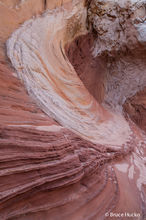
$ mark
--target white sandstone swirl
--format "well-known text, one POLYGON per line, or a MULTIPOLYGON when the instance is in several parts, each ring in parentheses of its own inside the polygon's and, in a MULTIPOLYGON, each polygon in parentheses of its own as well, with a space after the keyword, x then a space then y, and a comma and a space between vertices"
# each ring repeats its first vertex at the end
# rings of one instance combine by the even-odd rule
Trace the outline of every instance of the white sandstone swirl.
POLYGON ((126 121, 121 115, 110 113, 97 103, 95 99, 90 95, 88 91, 84 86, 65 54, 64 48, 65 44, 76 34, 71 33, 75 28, 74 19, 78 21, 81 28, 80 33, 86 33, 86 29, 84 27, 86 16, 86 11, 81 1, 77 5, 77 0, 74 6, 72 2, 72 8, 68 9, 64 9, 63 7, 47 12, 38 18, 27 21, 27 22, 12 34, 11 38, 7 42, 7 53, 13 65, 17 71, 19 77, 24 83, 29 93, 36 101, 43 111, 56 120, 62 125, 70 129, 87 140, 89 140, 94 143, 107 144, 119 147, 123 145, 129 138, 131 133, 128 123, 126 121))

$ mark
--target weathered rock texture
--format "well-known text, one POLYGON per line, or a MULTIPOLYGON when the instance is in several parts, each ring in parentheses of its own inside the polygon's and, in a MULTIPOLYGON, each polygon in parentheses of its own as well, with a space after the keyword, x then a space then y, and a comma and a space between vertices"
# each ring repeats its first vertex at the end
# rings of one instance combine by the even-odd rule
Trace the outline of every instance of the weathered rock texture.
MULTIPOLYGON (((61 7, 47 11, 43 14, 24 23, 19 29, 14 32, 7 43, 7 52, 15 69, 4 58, 0 59, 0 165, 0 219, 39 220, 46 220, 50 219, 57 220, 65 220, 108 219, 107 213, 127 213, 142 219, 146 217, 145 206, 145 186, 146 182, 144 161, 146 141, 146 135, 129 118, 116 111, 117 103, 110 108, 105 104, 106 88, 108 81, 107 76, 108 72, 109 58, 102 56, 93 57, 92 50, 97 40, 97 35, 92 36, 86 29, 86 9, 82 1, 58 1, 60 2, 44 1, 39 3, 43 4, 37 14, 47 8, 61 7), (24 85, 29 94, 24 90, 24 85)), ((32 1, 13 1, 13 7, 17 2, 17 5, 29 4, 30 18, 33 14, 32 1)), ((128 107, 137 103, 135 98, 130 98, 125 105, 126 112, 130 113, 131 119, 135 120, 128 107)), ((4 55, 4 42, 13 30, 0 33, 3 38, 1 50, 4 55)), ((12 1, 0 1, 5 5, 5 9, 12 5, 12 1)), ((142 99, 138 106, 144 105, 146 99, 142 99)), ((21 7, 17 9, 21 16, 21 7)), ((29 19, 27 15, 22 21, 29 19)), ((15 23, 14 30, 19 24, 15 23)), ((137 94, 142 97, 142 92, 137 94)), ((122 110, 122 105, 118 104, 122 110)))
POLYGON ((106 59, 107 67, 107 72, 106 70, 107 77, 105 89, 105 93, 104 102, 109 106, 119 111, 121 106, 123 105, 126 99, 131 97, 141 90, 146 86, 146 40, 145 36, 146 26, 146 0, 138 1, 110 1, 112 0, 104 1, 99 1, 93 0, 88 3, 88 21, 90 26, 94 31, 96 38, 93 48, 93 55, 95 56, 102 57, 102 59, 106 59))
POLYGON ((25 23, 21 28, 14 32, 12 36, 7 43, 7 51, 13 65, 16 69, 20 77, 24 82, 29 93, 34 97, 36 101, 47 114, 52 117, 64 126, 70 129, 90 141, 94 143, 118 145, 119 147, 126 143, 130 138, 131 135, 129 126, 125 119, 119 114, 114 114, 100 106, 87 90, 66 57, 64 50, 64 45, 74 38, 77 34, 86 33, 85 26, 86 11, 81 1, 78 4, 74 3, 70 9, 66 10, 61 8, 53 11, 53 13, 49 11, 43 16, 25 23))
POLYGON ((93 57, 91 48, 95 45, 94 44, 96 37, 91 33, 86 34, 88 35, 83 35, 76 38, 73 42, 68 45, 66 45, 66 53, 69 59, 76 71, 81 80, 84 84, 85 86, 95 99, 100 103, 102 103, 104 99, 105 91, 106 70, 106 63, 103 59, 96 57, 98 58, 93 57))
MULTIPOLYGON (((125 199, 125 196, 120 196, 120 190, 123 190, 123 187, 120 188, 117 178, 110 162, 122 157, 132 149, 131 144, 121 151, 117 150, 113 151, 101 145, 95 145, 88 142, 64 128, 40 111, 30 98, 26 93, 21 83, 16 77, 15 73, 7 67, 5 62, 1 62, 0 67, 0 79, 1 85, 0 94, 1 104, 0 113, 1 117, 0 136, 0 202, 0 219, 68 219, 86 219, 88 217, 96 219, 103 217, 105 212, 111 210, 116 207, 118 210, 133 211, 133 209, 142 215, 141 210, 141 204, 136 200, 128 205, 128 209, 121 203, 117 206, 117 201, 121 198, 125 199)), ((131 185, 128 185, 129 193, 126 197, 133 196, 133 192, 130 191, 131 185)))
POLYGON ((127 112, 131 118, 139 127, 145 131, 146 131, 146 87, 145 89, 139 92, 134 96, 126 101, 124 105, 125 112, 127 112))
POLYGON ((23 0, 25 1, 17 0, 12 1, 10 0, 0 0, 0 55, 1 57, 5 57, 4 49, 5 47, 5 43, 8 38, 13 31, 21 25, 25 21, 33 16, 35 16, 40 13, 43 12, 44 8, 43 0, 23 0))
POLYGON ((21 0, 0 0, 0 57, 4 57, 5 59, 5 51, 4 53, 5 43, 6 41, 12 32, 21 25, 27 20, 31 18, 39 15, 45 11, 43 10, 49 9, 53 9, 69 2, 69 0, 21 0))

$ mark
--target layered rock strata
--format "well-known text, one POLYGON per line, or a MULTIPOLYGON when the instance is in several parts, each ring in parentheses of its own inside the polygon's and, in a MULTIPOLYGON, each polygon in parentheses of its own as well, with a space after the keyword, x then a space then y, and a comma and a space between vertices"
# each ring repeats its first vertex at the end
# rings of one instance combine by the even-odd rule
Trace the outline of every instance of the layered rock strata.
MULTIPOLYGON (((128 146, 121 150, 116 150, 112 151, 111 149, 101 145, 95 145, 88 142, 61 126, 43 113, 37 107, 26 93, 21 83, 16 77, 15 72, 6 67, 6 63, 2 61, 0 66, 1 84, 1 104, 0 113, 1 117, 0 136, 0 155, 1 159, 0 170, 0 219, 68 219, 80 219, 93 218, 98 219, 103 217, 106 212, 112 210, 117 206, 117 202, 121 198, 119 184, 114 170, 112 166, 111 162, 128 154, 132 149, 131 141, 128 146)), ((139 212, 137 206, 138 200, 134 206, 129 205, 128 211, 133 210, 133 206, 139 212)), ((123 204, 119 203, 118 208, 122 208, 123 204)))
POLYGON ((84 3, 76 2, 67 10, 62 8, 52 11, 48 11, 43 16, 25 23, 21 28, 14 32, 12 36, 7 43, 7 51, 13 65, 17 70, 19 77, 23 80, 28 91, 35 99, 36 101, 47 114, 52 117, 64 126, 70 129, 90 141, 94 143, 118 145, 120 146, 130 139, 130 129, 127 122, 122 115, 113 113, 105 109, 92 97, 79 78, 68 60, 67 56, 65 55, 64 46, 69 41, 81 33, 86 33, 85 27, 86 11, 82 4, 84 3))
MULTIPOLYGON (((66 219, 78 220, 93 219, 107 219, 111 212, 116 213, 127 213, 141 219, 145 219, 145 166, 144 161, 146 141, 145 135, 129 118, 125 118, 121 112, 117 112, 115 107, 110 108, 105 104, 107 67, 105 58, 92 56, 92 46, 97 40, 86 29, 86 9, 82 1, 65 1, 62 7, 47 11, 42 15, 27 22, 14 32, 7 43, 7 51, 15 70, 3 59, 0 63, 0 97, 1 101, 0 112, 0 210, 0 219, 17 219, 28 220, 35 219, 46 220, 51 219, 55 220, 66 219), (91 81, 86 80, 87 73, 91 73, 91 81), (22 85, 24 84, 30 96, 29 97, 22 85), (17 78, 16 71, 22 82, 17 78), (78 61, 73 59, 78 55, 78 61), (85 36, 79 37, 82 33, 85 36), (71 65, 70 60, 74 66, 71 65)), ((45 7, 57 7, 56 3, 45 1, 45 7)))

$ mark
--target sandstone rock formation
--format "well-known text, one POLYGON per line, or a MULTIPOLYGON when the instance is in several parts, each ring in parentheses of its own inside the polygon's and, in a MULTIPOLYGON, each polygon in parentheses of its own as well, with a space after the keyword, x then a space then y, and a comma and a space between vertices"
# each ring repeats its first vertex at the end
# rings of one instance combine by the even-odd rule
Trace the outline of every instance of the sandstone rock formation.
POLYGON ((0 25, 1 29, 0 34, 1 43, 0 72, 0 159, 0 219, 17 219, 28 220, 35 219, 46 220, 50 219, 61 220, 109 219, 112 213, 124 213, 125 218, 133 217, 137 219, 144 219, 146 215, 145 189, 146 183, 145 174, 146 134, 140 128, 145 129, 145 88, 146 84, 145 59, 144 17, 140 23, 132 23, 133 19, 139 20, 139 13, 143 13, 144 0, 138 5, 133 5, 133 1, 127 5, 126 1, 122 5, 116 1, 90 1, 86 2, 77 0, 55 1, 37 1, 32 10, 33 0, 17 1, 6 1, 0 1, 0 11, 2 7, 11 16, 14 12, 17 17, 12 17, 11 22, 2 14, 3 21, 0 25), (112 22, 114 31, 119 25, 118 21, 114 22, 115 17, 122 20, 122 24, 126 26, 126 30, 121 29, 119 35, 110 31, 106 25, 112 22), (127 32, 133 35, 134 41, 130 44, 127 40, 127 32), (133 10, 132 17, 126 14, 133 10), (10 61, 3 55, 7 53, 5 47, 10 61), (101 34, 102 28, 108 29, 101 34), (20 26, 20 22, 26 21, 24 24, 20 26), (27 12, 23 18, 23 11, 27 12), (123 34, 122 39, 117 37, 123 34), (101 41, 103 46, 101 51, 101 41), (45 13, 41 14, 46 9, 45 13))
POLYGON ((131 118, 139 127, 145 131, 146 131, 146 88, 144 89, 136 94, 136 95, 128 99, 124 104, 125 113, 126 112, 127 112, 131 118))
POLYGON ((104 100, 106 104, 115 109, 122 105, 123 105, 126 99, 131 97, 141 90, 146 86, 146 41, 145 34, 146 26, 145 17, 146 13, 145 9, 146 5, 146 1, 110 1, 112 0, 104 1, 94 1, 94 0, 90 3, 88 12, 89 16, 89 21, 97 37, 94 46, 93 52, 94 56, 106 57, 107 69, 107 79, 105 89, 105 96, 104 100))
POLYGON ((4 51, 5 47, 5 43, 8 38, 12 32, 25 22, 27 20, 31 18, 39 15, 45 11, 43 10, 49 9, 53 9, 69 2, 69 0, 36 0, 0 0, 0 57, 5 57, 5 53, 4 51))

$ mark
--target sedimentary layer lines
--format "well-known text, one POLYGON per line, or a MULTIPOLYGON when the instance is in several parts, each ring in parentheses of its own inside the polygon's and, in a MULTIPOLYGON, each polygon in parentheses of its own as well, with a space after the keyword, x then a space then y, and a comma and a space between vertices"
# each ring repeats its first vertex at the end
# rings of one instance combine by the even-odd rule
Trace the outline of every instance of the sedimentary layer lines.
POLYGON ((72 130, 86 139, 96 143, 113 145, 119 147, 129 139, 130 133, 130 129, 124 118, 120 115, 110 113, 97 103, 95 99, 90 94, 81 81, 66 56, 64 50, 65 44, 74 38, 78 34, 86 32, 85 25, 86 15, 86 11, 83 5, 83 3, 76 1, 76 3, 70 3, 67 10, 62 7, 52 11, 48 11, 40 17, 28 21, 21 27, 13 33, 7 44, 8 55, 19 76, 24 83, 29 93, 33 97, 43 110, 45 112, 66 127, 72 130))

